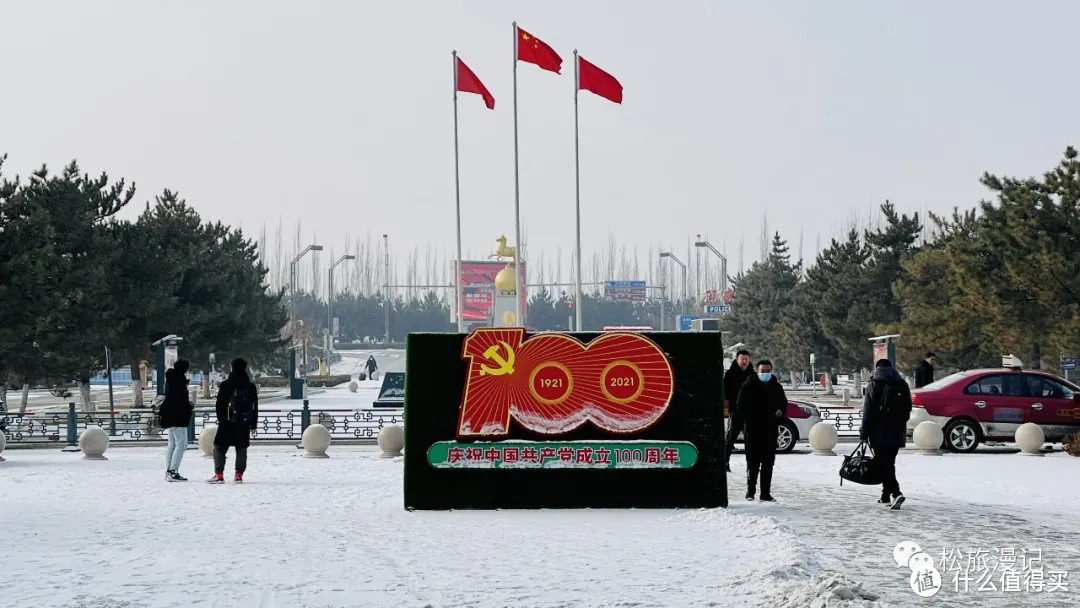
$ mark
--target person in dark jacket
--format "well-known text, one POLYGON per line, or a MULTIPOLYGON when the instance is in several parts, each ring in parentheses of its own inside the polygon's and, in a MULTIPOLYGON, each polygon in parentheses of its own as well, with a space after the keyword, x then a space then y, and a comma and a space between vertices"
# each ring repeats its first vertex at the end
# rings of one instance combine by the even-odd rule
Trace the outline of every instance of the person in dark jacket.
POLYGON ((747 500, 753 500, 760 470, 760 500, 766 502, 775 501, 771 495, 771 482, 777 442, 778 424, 787 407, 787 398, 782 386, 772 372, 772 363, 766 359, 757 364, 757 374, 749 377, 741 388, 737 400, 738 409, 742 417, 744 426, 744 441, 747 464, 747 500))
POLYGON ((927 353, 925 359, 919 363, 915 370, 915 388, 921 388, 933 382, 936 362, 936 356, 933 352, 927 353))
POLYGON ((171 369, 166 370, 164 397, 159 411, 161 427, 168 430, 168 441, 166 453, 166 480, 171 482, 188 481, 178 471, 188 443, 188 428, 193 409, 188 392, 189 381, 187 375, 190 365, 186 359, 178 359, 171 369))
POLYGON ((377 371, 378 367, 377 363, 373 355, 369 355, 369 357, 366 361, 364 366, 366 370, 368 379, 374 379, 373 375, 377 371))
POLYGON ((735 441, 743 429, 743 420, 737 409, 739 391, 749 377, 756 374, 750 363, 750 352, 746 350, 739 350, 734 360, 724 376, 724 397, 727 407, 729 419, 729 426, 726 437, 725 448, 725 463, 730 473, 730 459, 735 441))
POLYGON ((257 428, 258 412, 258 393, 256 385, 250 380, 245 359, 237 358, 232 361, 232 370, 227 379, 220 384, 216 405, 218 428, 214 441, 214 457, 215 475, 207 482, 213 484, 224 484, 224 472, 228 447, 234 447, 236 452, 235 483, 242 483, 247 461, 247 451, 250 444, 250 432, 257 428), (234 407, 245 400, 250 407, 250 423, 245 425, 232 419, 234 407))
POLYGON ((884 479, 880 502, 898 508, 904 501, 896 476, 895 463, 899 450, 906 445, 907 420, 910 413, 910 394, 909 387, 887 358, 876 362, 874 372, 865 392, 860 433, 860 440, 868 442, 873 450, 873 457, 882 472, 884 479), (897 406, 889 405, 896 412, 882 413, 881 408, 883 397, 882 393, 891 387, 897 389, 900 395, 907 394, 908 404, 897 406))

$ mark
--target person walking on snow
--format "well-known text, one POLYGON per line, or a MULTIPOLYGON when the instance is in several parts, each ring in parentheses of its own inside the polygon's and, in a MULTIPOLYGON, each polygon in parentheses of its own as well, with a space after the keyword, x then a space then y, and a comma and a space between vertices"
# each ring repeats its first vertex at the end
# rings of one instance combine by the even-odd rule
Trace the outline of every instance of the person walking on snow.
POLYGON ((915 370, 915 388, 921 388, 933 382, 936 362, 936 356, 933 352, 929 352, 924 360, 919 363, 915 370))
POLYGON ((777 442, 779 420, 787 409, 787 398, 782 386, 772 372, 772 363, 768 360, 761 360, 757 366, 757 374, 749 377, 741 388, 737 400, 737 406, 744 424, 744 441, 747 464, 747 500, 753 500, 760 470, 760 500, 764 502, 774 502, 771 492, 771 482, 777 442))
POLYGON ((906 445, 906 426, 912 408, 910 389, 888 359, 881 359, 875 365, 875 370, 865 392, 860 433, 860 439, 870 444, 875 462, 883 474, 883 488, 879 503, 890 504, 893 509, 898 509, 905 499, 900 489, 896 476, 895 463, 899 450, 906 445))
POLYGON ((749 377, 756 374, 750 363, 750 352, 746 350, 739 350, 734 360, 724 376, 724 397, 727 405, 729 421, 729 426, 726 437, 725 448, 725 462, 727 471, 731 473, 730 459, 735 441, 743 429, 743 420, 737 409, 739 391, 749 377))
POLYGON ((216 403, 218 430, 214 440, 214 458, 215 474, 207 483, 223 485, 227 451, 229 447, 234 447, 236 454, 235 474, 234 479, 235 483, 242 483, 247 461, 247 451, 250 444, 250 432, 256 429, 258 417, 258 394, 256 385, 252 382, 248 373, 246 361, 241 358, 232 360, 232 370, 226 380, 221 383, 216 403))
POLYGON ((378 367, 373 355, 369 355, 369 357, 365 363, 365 367, 367 374, 368 379, 374 379, 373 374, 377 371, 378 367))
POLYGON ((164 398, 159 411, 161 427, 168 430, 168 441, 166 453, 166 480, 170 482, 188 481, 179 474, 179 468, 188 443, 188 427, 193 410, 188 391, 189 382, 187 375, 190 365, 188 360, 178 359, 172 368, 165 371, 165 383, 164 398))

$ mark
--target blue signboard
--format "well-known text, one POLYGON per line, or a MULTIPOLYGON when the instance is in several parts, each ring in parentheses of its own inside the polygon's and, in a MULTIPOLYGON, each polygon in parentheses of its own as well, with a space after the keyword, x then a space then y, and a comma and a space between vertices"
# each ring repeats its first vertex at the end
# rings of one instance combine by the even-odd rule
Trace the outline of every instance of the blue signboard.
POLYGON ((678 331, 683 332, 688 332, 692 330, 692 324, 693 320, 701 317, 696 315, 682 314, 677 316, 677 323, 678 331))
POLYGON ((606 299, 615 300, 644 301, 646 298, 646 281, 606 281, 604 287, 604 295, 606 299))
POLYGON ((714 315, 719 314, 727 314, 731 312, 731 306, 726 304, 710 304, 705 306, 705 310, 706 314, 714 315))
POLYGON ((1077 371, 1077 359, 1067 359, 1062 361, 1062 371, 1077 371))

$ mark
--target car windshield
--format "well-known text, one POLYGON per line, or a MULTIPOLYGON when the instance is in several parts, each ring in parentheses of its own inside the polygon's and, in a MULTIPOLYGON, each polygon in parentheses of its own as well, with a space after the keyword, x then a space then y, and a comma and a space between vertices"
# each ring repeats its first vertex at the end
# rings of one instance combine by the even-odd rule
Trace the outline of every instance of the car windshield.
POLYGON ((967 372, 957 372, 945 377, 944 377, 922 387, 917 390, 926 390, 931 391, 943 388, 967 376, 967 372))

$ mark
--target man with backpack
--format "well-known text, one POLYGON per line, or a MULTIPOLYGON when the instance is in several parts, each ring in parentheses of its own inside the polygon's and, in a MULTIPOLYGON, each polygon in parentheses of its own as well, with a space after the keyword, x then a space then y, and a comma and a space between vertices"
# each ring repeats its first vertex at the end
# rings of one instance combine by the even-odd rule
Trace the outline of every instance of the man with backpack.
POLYGON ((862 441, 868 442, 873 450, 873 458, 883 477, 883 488, 879 503, 890 504, 893 509, 898 509, 905 499, 900 489, 896 476, 895 462, 900 449, 906 445, 906 432, 907 422, 912 409, 910 389, 888 359, 876 361, 874 372, 865 392, 860 437, 862 441))
POLYGON ((236 449, 235 483, 242 483, 247 461, 247 450, 250 444, 250 432, 257 428, 258 412, 258 394, 256 385, 252 382, 248 374, 246 361, 238 357, 232 361, 232 370, 227 379, 220 384, 216 405, 216 411, 218 422, 218 430, 214 440, 214 457, 215 475, 206 483, 223 485, 227 451, 230 446, 236 449))

